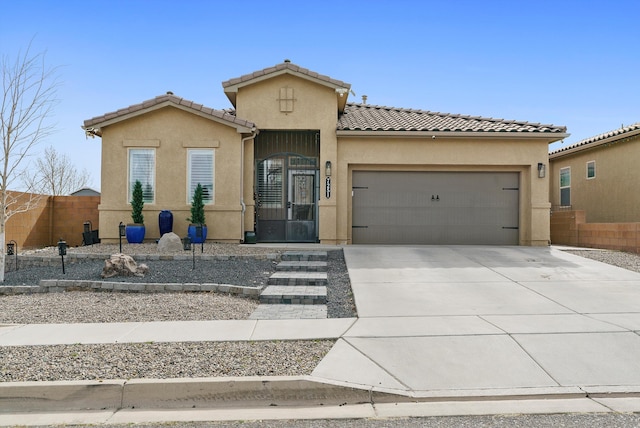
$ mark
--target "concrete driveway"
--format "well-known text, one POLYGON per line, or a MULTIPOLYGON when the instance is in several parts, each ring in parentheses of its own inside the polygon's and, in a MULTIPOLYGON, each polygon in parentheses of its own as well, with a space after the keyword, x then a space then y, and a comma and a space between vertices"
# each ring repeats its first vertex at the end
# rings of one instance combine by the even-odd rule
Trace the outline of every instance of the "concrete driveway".
POLYGON ((640 274, 545 247, 426 246, 414 247, 387 246, 346 246, 344 250, 359 317, 312 374, 318 378, 422 396, 483 396, 627 392, 640 392, 640 274))

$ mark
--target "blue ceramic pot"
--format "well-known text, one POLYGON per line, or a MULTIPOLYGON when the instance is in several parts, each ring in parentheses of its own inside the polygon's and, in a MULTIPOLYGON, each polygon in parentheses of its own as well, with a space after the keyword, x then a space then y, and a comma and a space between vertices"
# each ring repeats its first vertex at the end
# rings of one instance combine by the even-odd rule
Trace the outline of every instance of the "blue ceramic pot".
POLYGON ((126 238, 128 243, 141 243, 144 241, 145 231, 145 226, 141 224, 130 224, 126 226, 126 238))
POLYGON ((196 225, 190 224, 188 227, 188 235, 190 238, 192 243, 203 243, 206 241, 207 233, 207 226, 205 225, 203 226, 202 231, 202 237, 197 237, 196 234, 196 225))

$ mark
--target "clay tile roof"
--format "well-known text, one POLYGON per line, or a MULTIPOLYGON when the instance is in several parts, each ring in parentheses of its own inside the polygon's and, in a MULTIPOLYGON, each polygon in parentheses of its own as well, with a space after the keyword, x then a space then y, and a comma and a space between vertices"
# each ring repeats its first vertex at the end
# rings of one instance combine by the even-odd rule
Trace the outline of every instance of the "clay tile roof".
POLYGON ((255 125, 251 122, 237 118, 234 114, 230 114, 226 111, 213 109, 176 96, 171 93, 167 93, 146 101, 122 109, 89 119, 84 121, 84 129, 98 127, 109 121, 127 117, 132 114, 141 114, 148 109, 165 104, 179 106, 188 111, 196 112, 209 117, 228 122, 231 125, 235 125, 253 129, 255 125))
POLYGON ((529 133, 566 133, 566 127, 509 120, 450 114, 420 110, 389 107, 373 105, 348 103, 344 112, 339 119, 337 129, 345 131, 420 131, 437 132, 442 131, 463 132, 529 133))
POLYGON ((302 74, 338 87, 350 88, 351 85, 342 81, 329 77, 299 66, 292 63, 287 60, 284 62, 264 69, 222 82, 223 89, 225 88, 251 81, 257 78, 280 72, 283 70, 289 70, 293 72, 302 74))
POLYGON ((609 140, 613 139, 615 140, 623 138, 631 134, 635 135, 640 133, 640 122, 634 124, 594 136, 584 139, 566 147, 561 148, 551 152, 550 155, 558 154, 569 150, 574 151, 590 148, 605 140, 609 140))

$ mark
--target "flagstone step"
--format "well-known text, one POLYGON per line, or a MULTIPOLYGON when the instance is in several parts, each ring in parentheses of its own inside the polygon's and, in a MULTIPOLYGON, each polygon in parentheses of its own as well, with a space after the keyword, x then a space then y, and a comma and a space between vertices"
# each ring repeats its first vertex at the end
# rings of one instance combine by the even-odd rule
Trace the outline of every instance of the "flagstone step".
POLYGON ((328 282, 326 272, 276 272, 271 275, 268 281, 268 285, 299 286, 297 285, 308 286, 312 286, 317 285, 326 286, 328 282))
POLYGON ((323 319, 327 318, 327 305, 319 304, 310 305, 292 304, 260 304, 256 309, 248 318, 253 320, 280 319, 323 319))
POLYGON ((276 265, 276 271, 287 271, 292 272, 292 271, 315 272, 327 272, 327 261, 282 261, 276 265))
POLYGON ((300 304, 307 305, 326 304, 327 300, 327 290, 325 286, 306 286, 274 285, 270 285, 263 290, 260 296, 260 304, 300 304))
POLYGON ((281 254, 281 261, 327 261, 327 251, 287 251, 281 254))

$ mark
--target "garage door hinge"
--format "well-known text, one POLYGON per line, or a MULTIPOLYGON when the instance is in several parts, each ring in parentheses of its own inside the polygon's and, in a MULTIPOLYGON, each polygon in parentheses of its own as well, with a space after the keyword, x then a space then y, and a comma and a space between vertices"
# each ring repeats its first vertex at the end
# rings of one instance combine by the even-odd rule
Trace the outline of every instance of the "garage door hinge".
POLYGON ((359 226, 353 225, 352 228, 361 228, 365 229, 363 228, 368 228, 368 226, 359 226))
POLYGON ((516 191, 520 189, 516 187, 511 188, 509 187, 508 187, 503 187, 502 190, 516 190, 516 191))
POLYGON ((518 227, 502 227, 502 229, 506 229, 517 230, 520 228, 518 227))

